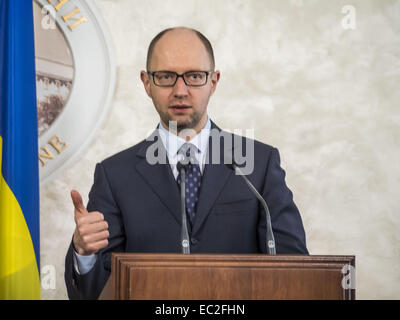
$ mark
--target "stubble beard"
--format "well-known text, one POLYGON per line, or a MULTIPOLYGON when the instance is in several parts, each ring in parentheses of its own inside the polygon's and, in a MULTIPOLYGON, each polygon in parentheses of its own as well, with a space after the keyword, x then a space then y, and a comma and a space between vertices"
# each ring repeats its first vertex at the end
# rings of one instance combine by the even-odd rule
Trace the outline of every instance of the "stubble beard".
POLYGON ((164 113, 165 112, 159 112, 162 122, 167 125, 170 130, 171 130, 170 126, 170 122, 174 122, 177 124, 172 126, 175 128, 176 126, 178 135, 182 130, 188 129, 192 129, 196 128, 201 121, 203 116, 203 114, 197 113, 196 112, 190 115, 189 114, 187 118, 181 120, 177 119, 173 119, 173 118, 168 112, 164 113))

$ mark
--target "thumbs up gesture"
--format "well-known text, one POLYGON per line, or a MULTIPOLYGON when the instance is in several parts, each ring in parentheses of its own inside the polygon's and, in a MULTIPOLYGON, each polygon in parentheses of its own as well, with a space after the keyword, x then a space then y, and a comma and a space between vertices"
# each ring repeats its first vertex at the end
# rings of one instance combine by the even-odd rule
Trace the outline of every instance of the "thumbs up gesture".
POLYGON ((76 225, 73 240, 74 247, 78 254, 83 255, 90 255, 96 253, 101 249, 106 247, 108 244, 109 231, 108 230, 108 224, 104 219, 103 214, 97 211, 89 212, 86 209, 83 204, 82 198, 78 191, 72 189, 71 196, 74 206, 74 218, 76 225))

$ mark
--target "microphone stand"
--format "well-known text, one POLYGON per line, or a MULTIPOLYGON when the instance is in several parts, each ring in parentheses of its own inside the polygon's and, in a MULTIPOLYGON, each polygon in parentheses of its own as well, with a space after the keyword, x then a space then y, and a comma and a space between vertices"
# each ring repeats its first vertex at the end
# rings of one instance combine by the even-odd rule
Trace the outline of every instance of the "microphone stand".
POLYGON ((185 254, 190 254, 190 246, 188 230, 187 225, 186 204, 185 197, 185 191, 186 187, 185 183, 186 167, 179 162, 177 166, 180 172, 181 180, 180 190, 181 192, 181 212, 182 220, 181 239, 182 253, 185 254))
POLYGON ((262 197, 254 186, 248 179, 237 165, 233 162, 232 165, 227 165, 230 167, 234 169, 234 171, 238 173, 244 180, 251 190, 261 203, 264 209, 266 216, 266 248, 269 255, 276 255, 276 251, 275 242, 272 226, 270 212, 266 202, 263 197, 262 197))

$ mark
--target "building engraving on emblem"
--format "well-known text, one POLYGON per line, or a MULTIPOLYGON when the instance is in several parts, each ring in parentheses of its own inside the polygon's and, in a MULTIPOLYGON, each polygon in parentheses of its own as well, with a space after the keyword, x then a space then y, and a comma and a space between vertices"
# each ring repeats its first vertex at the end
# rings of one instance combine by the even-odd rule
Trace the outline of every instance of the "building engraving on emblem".
POLYGON ((43 14, 39 5, 34 1, 35 40, 36 85, 37 97, 38 127, 38 133, 40 137, 53 123, 61 113, 67 103, 73 85, 74 69, 74 64, 70 47, 58 26, 54 29, 44 28, 41 23, 43 14))

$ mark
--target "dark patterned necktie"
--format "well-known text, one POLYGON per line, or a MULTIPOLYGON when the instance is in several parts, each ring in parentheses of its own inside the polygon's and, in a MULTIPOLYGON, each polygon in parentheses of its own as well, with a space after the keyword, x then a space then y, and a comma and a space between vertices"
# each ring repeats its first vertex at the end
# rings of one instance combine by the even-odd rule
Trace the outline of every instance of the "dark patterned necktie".
MULTIPOLYGON (((185 181, 185 194, 186 210, 192 225, 194 221, 196 210, 201 184, 201 173, 197 158, 195 157, 195 153, 199 152, 197 148, 192 144, 186 143, 179 149, 178 153, 182 154, 183 158, 182 163, 187 164, 186 170, 185 181)), ((181 172, 178 173, 177 181, 180 186, 181 183, 181 172)))

